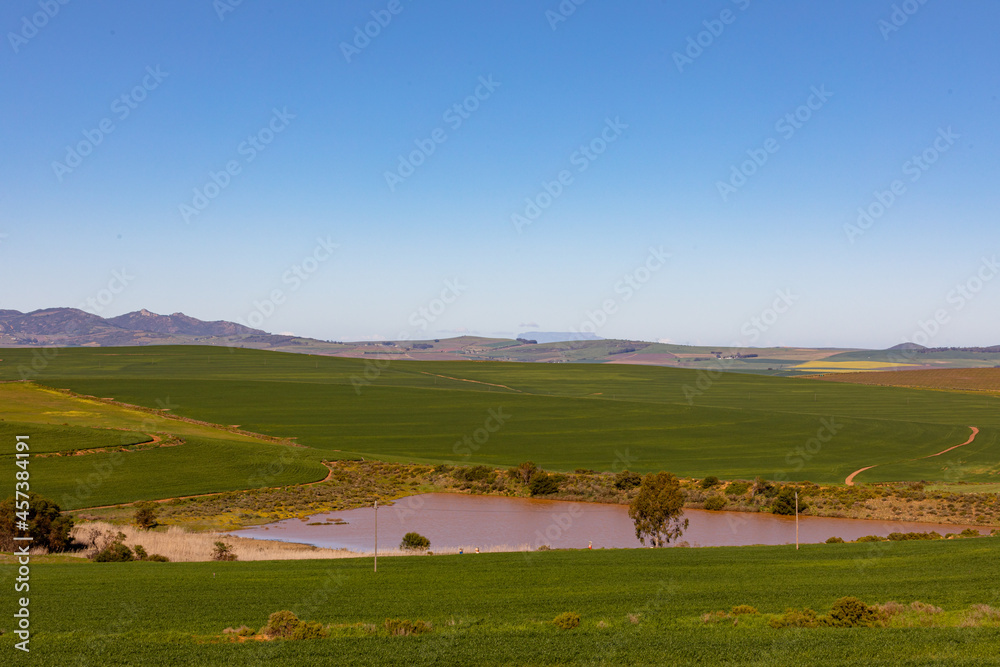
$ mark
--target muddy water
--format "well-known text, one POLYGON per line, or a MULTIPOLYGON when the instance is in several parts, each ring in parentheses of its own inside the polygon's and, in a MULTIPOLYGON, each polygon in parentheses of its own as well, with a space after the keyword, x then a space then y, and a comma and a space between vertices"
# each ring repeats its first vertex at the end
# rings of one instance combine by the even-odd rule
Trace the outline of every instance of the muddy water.
MULTIPOLYGON (((414 531, 429 538, 432 549, 463 547, 467 549, 547 545, 556 548, 620 548, 641 547, 625 506, 516 498, 434 493, 401 498, 390 506, 380 506, 378 513, 379 550, 397 547, 405 533, 414 531)), ((372 507, 312 516, 306 521, 293 519, 233 532, 244 537, 306 543, 323 547, 369 552, 373 549, 375 516, 372 507), (332 522, 340 519, 343 525, 306 525, 315 522, 332 522)), ((737 512, 713 512, 689 509, 684 512, 690 523, 681 540, 691 546, 777 545, 795 543, 795 521, 793 517, 737 512)), ((801 543, 819 543, 834 535, 849 541, 865 535, 887 535, 892 532, 958 532, 969 526, 827 518, 803 516, 799 518, 799 538, 801 543)), ((978 527, 985 534, 990 530, 978 527)))

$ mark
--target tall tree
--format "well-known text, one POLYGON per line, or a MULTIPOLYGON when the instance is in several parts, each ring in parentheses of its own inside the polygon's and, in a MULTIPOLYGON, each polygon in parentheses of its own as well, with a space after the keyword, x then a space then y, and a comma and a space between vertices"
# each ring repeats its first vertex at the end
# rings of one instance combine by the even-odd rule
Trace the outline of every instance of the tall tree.
POLYGON ((679 481, 672 473, 660 472, 645 475, 638 493, 631 503, 629 509, 629 515, 634 523, 637 537, 644 546, 649 539, 651 547, 661 547, 667 545, 672 540, 676 540, 688 526, 688 520, 683 517, 684 493, 680 487, 679 481))

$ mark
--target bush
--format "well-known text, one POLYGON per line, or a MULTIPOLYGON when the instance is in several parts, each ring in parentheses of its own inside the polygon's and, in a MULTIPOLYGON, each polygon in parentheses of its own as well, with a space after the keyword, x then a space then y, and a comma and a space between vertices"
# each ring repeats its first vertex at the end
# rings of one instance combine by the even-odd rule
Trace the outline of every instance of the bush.
POLYGON ((233 546, 222 541, 216 541, 214 544, 212 559, 216 561, 237 561, 237 555, 232 550, 233 546))
POLYGON ((742 615, 754 615, 759 614, 758 610, 754 607, 749 605, 737 605, 732 608, 731 615, 735 616, 742 615))
POLYGON ((16 522, 21 521, 26 513, 28 526, 28 533, 32 538, 31 547, 42 547, 52 551, 65 551, 74 545, 70 533, 75 521, 71 516, 62 516, 60 507, 54 502, 33 492, 28 492, 27 509, 24 505, 25 500, 17 500, 12 496, 0 502, 0 551, 13 551, 15 547, 14 537, 16 532, 23 533, 23 531, 15 531, 16 522))
POLYGON ((269 616, 267 625, 262 628, 260 633, 270 638, 290 638, 297 627, 301 622, 294 613, 288 610, 283 610, 273 613, 269 616))
MULTIPOLYGON (((301 620, 292 612, 287 609, 270 614, 267 625, 260 629, 260 634, 270 639, 282 638, 287 639, 309 639, 324 638, 328 636, 329 632, 322 624, 314 621, 306 622, 301 620)), ((252 630, 242 625, 235 633, 240 636, 251 636, 255 634, 252 630)))
POLYGON ((700 485, 702 489, 709 489, 719 485, 720 481, 718 477, 714 476, 707 476, 702 480, 700 485))
POLYGON ((746 494, 750 487, 750 483, 742 481, 730 482, 725 489, 725 494, 733 496, 741 496, 746 494))
POLYGON ((722 496, 711 496, 704 503, 704 509, 714 511, 722 510, 727 505, 727 500, 722 496))
POLYGON ((304 622, 300 621, 298 625, 294 627, 289 638, 294 640, 313 639, 318 639, 327 637, 329 633, 321 623, 314 621, 304 622))
POLYGON ((530 461, 520 463, 516 469, 516 474, 524 484, 528 484, 535 474, 538 469, 535 463, 530 461))
POLYGON ((132 550, 120 541, 115 541, 105 547, 93 555, 94 562, 129 562, 135 560, 132 550))
POLYGON ((888 615, 875 607, 867 605, 856 597, 842 597, 835 602, 827 619, 827 624, 834 627, 875 627, 884 626, 888 615))
POLYGON ((859 543, 876 542, 888 541, 887 538, 875 535, 866 535, 868 536, 863 536, 856 539, 855 542, 859 543))
POLYGON ((415 621, 411 621, 404 619, 391 619, 387 618, 384 623, 384 626, 390 635, 397 636, 419 635, 431 632, 433 629, 432 623, 419 620, 415 621))
POLYGON ((135 523, 140 529, 149 530, 157 525, 157 512, 156 505, 152 503, 144 503, 138 507, 134 514, 133 518, 135 523))
MULTIPOLYGON (((796 510, 796 490, 791 487, 783 487, 777 494, 772 504, 772 513, 779 515, 794 515, 796 510)), ((798 501, 798 509, 799 513, 804 512, 807 507, 801 496, 798 501)))
POLYGON ((136 559, 141 561, 164 562, 170 562, 167 557, 157 554, 148 554, 142 545, 135 545, 133 549, 136 559))
POLYGON ((935 531, 925 532, 920 533, 916 532, 900 533, 898 532, 890 533, 887 538, 890 541, 930 540, 942 539, 941 535, 935 531))
POLYGON ((835 536, 828 538, 826 541, 827 544, 840 543, 845 543, 845 540, 840 537, 835 536))
POLYGON ((626 491, 640 486, 642 482, 642 475, 632 472, 624 470, 616 474, 614 484, 617 489, 626 491))
POLYGON ((779 489, 772 483, 759 476, 755 480, 753 487, 753 495, 762 495, 769 498, 775 496, 779 489))
POLYGON ((400 544, 400 549, 412 551, 429 549, 430 543, 429 539, 415 532, 407 532, 404 536, 400 544))
POLYGON ((539 471, 532 477, 529 485, 529 489, 532 496, 553 494, 559 491, 558 483, 553 477, 543 471, 539 471))
POLYGON ((579 626, 581 621, 579 614, 572 612, 563 612, 553 619, 554 624, 561 629, 566 630, 574 628, 579 626))
POLYGON ((483 465, 479 465, 467 468, 460 467, 453 470, 452 475, 455 480, 472 482, 479 481, 493 481, 495 478, 495 472, 491 467, 483 465))
POLYGON ((970 537, 981 537, 980 531, 969 528, 963 530, 960 534, 961 537, 969 538, 970 537))
POLYGON ((819 627, 823 624, 821 619, 817 616, 816 612, 808 608, 800 610, 788 608, 781 617, 771 618, 768 623, 770 627, 775 628, 797 627, 798 628, 814 628, 819 627))

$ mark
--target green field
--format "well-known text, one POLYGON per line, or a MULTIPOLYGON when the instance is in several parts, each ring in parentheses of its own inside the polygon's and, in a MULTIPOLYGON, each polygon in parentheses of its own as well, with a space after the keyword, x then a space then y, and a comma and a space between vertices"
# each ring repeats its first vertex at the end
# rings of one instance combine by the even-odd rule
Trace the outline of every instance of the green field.
MULTIPOLYGON (((997 449, 1000 444, 1000 397, 891 387, 860 386, 811 380, 638 366, 405 361, 379 362, 234 349, 187 347, 107 349, 63 349, 31 376, 38 383, 150 407, 169 406, 175 414, 277 436, 290 437, 328 458, 352 455, 399 461, 481 463, 505 467, 529 459, 550 470, 596 469, 669 470, 684 476, 756 477, 842 483, 848 474, 866 465, 881 464, 856 481, 897 480, 998 481, 997 449), (507 416, 504 424, 473 449, 454 446, 483 427, 492 409, 507 416), (975 443, 941 456, 908 463, 965 441, 972 425, 982 429, 975 443), (836 434, 822 442, 816 438, 825 423, 835 425, 836 434)), ((0 365, 0 379, 17 379, 19 367, 29 368, 36 350, 7 350, 0 365)))
MULTIPOLYGON (((316 450, 273 443, 223 429, 186 422, 102 402, 90 401, 32 385, 9 383, 0 385, 0 404, 4 420, 0 422, 0 440, 13 444, 16 435, 29 435, 31 489, 55 500, 63 510, 205 493, 278 486, 322 480, 327 472, 320 459, 336 457, 316 450), (68 456, 46 456, 52 453, 99 449, 104 451, 68 456), (129 447, 141 443, 151 443, 148 447, 129 447), (158 437, 162 444, 152 442, 158 437)), ((13 446, 0 450, 0 468, 13 476, 15 455, 13 446)))
MULTIPOLYGON (((840 596, 854 595, 869 603, 920 601, 943 607, 945 616, 960 614, 977 602, 998 606, 998 541, 994 538, 948 542, 806 545, 799 553, 788 547, 756 547, 489 554, 382 559, 375 575, 369 559, 231 563, 38 564, 33 567, 31 583, 32 657, 33 664, 170 665, 234 664, 663 664, 841 665, 894 664, 982 665, 1000 663, 1000 635, 995 628, 775 629, 745 617, 739 627, 703 625, 700 615, 746 603, 766 614, 806 606, 823 613, 840 596), (431 621, 435 632, 421 637, 367 636, 345 627, 327 639, 236 644, 216 643, 225 627, 264 625, 269 613, 289 608, 302 618, 335 624, 380 623, 387 617, 431 621), (583 623, 570 632, 556 629, 549 621, 564 610, 580 613, 583 623)), ((11 637, 0 638, 0 650, 11 652, 11 637)), ((14 567, 2 568, 8 584, 14 567)))

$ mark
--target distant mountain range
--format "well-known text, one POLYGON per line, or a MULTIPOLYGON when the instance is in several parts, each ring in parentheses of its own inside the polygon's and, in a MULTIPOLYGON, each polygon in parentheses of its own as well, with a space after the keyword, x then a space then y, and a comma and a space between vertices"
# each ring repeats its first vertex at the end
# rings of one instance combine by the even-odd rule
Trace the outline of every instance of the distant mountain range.
POLYGON ((266 332, 227 321, 206 322, 180 313, 160 315, 144 309, 107 319, 75 308, 53 308, 24 313, 14 310, 0 310, 0 345, 19 345, 110 346, 177 343, 189 338, 211 338, 249 335, 266 336, 266 332))
POLYGON ((144 309, 107 319, 75 308, 53 308, 24 313, 14 310, 0 310, 0 347, 111 347, 149 345, 207 345, 275 350, 372 360, 463 360, 554 363, 634 364, 779 375, 805 375, 832 372, 913 368, 947 368, 990 367, 1000 365, 1000 346, 976 348, 928 348, 908 342, 886 350, 796 348, 792 347, 731 349, 724 346, 695 346, 600 338, 593 334, 549 332, 530 332, 519 335, 518 340, 472 336, 429 340, 337 342, 287 335, 277 335, 228 321, 204 321, 179 313, 163 316, 144 309))

